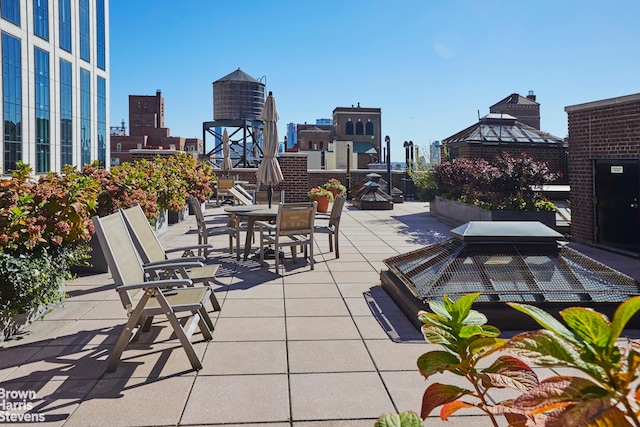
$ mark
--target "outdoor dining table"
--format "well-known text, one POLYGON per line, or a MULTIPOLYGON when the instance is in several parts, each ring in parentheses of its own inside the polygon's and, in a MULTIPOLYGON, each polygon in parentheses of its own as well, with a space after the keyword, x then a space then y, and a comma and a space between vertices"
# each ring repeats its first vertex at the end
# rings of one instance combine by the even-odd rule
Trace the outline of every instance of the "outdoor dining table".
POLYGON ((268 205, 237 205, 224 208, 224 211, 229 214, 242 217, 247 218, 247 226, 244 253, 244 261, 248 258, 251 248, 252 238, 254 230, 255 222, 259 220, 266 221, 272 221, 277 218, 278 210, 278 205, 272 206, 270 209, 268 205))

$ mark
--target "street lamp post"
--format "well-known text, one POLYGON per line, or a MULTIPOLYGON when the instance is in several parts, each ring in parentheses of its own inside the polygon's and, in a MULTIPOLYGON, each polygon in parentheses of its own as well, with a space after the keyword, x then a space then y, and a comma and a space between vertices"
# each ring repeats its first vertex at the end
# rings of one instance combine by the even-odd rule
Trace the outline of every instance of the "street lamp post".
POLYGON ((405 170, 409 171, 409 148, 408 141, 404 141, 403 146, 405 149, 405 170))
POLYGON ((411 170, 415 169, 414 168, 414 145, 412 141, 409 141, 410 152, 411 170))
POLYGON ((347 199, 350 199, 351 195, 351 183, 350 168, 351 152, 351 148, 350 143, 347 143, 346 146, 347 159, 346 160, 346 183, 347 199))
POLYGON ((390 197, 392 192, 391 190, 393 186, 392 185, 391 167, 390 144, 390 138, 387 134, 387 136, 385 136, 386 148, 386 161, 388 180, 388 193, 390 197))

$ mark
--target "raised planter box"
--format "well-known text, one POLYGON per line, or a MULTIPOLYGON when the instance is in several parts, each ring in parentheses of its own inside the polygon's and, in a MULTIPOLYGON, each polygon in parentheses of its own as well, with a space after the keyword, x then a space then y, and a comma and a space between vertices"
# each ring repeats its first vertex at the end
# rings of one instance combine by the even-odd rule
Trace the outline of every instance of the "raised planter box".
POLYGON ((538 221, 552 228, 556 229, 556 217, 555 212, 539 211, 518 211, 496 210, 487 210, 477 206, 457 201, 449 200, 436 197, 430 204, 430 213, 440 221, 444 223, 455 227, 473 221, 538 221))
POLYGON ((163 234, 168 230, 169 220, 168 210, 159 210, 155 222, 154 230, 158 236, 163 234))
POLYGON ((179 211, 169 211, 168 214, 168 224, 174 224, 183 221, 188 217, 189 213, 189 208, 187 204, 184 208, 179 211))

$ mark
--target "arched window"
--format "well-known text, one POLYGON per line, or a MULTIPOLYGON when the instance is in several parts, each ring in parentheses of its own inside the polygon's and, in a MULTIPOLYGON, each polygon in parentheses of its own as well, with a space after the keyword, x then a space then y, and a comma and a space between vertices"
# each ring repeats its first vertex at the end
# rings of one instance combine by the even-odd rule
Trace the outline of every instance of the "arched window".
POLYGON ((364 133, 364 127, 363 123, 359 121, 359 122, 356 123, 356 135, 363 135, 364 133))
POLYGON ((345 125, 345 134, 348 135, 353 135, 354 133, 354 131, 353 122, 349 121, 347 121, 345 125))
POLYGON ((366 124, 366 135, 374 135, 374 127, 372 122, 370 121, 369 120, 366 124))
POLYGON ((314 142, 310 141, 308 143, 308 150, 312 150, 313 148, 313 143, 314 142))
POLYGON ((325 142, 321 141, 319 143, 319 149, 322 150, 324 149, 324 143, 325 142))

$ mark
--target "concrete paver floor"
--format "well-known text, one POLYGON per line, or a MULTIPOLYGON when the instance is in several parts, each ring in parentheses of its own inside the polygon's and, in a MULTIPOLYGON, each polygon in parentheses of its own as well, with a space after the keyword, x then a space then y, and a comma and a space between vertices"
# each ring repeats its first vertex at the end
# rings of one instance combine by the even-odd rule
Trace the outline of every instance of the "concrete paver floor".
MULTIPOLYGON (((346 205, 340 228, 340 260, 328 251, 328 237, 316 235, 315 270, 311 271, 305 261, 285 261, 286 270, 281 277, 252 259, 238 262, 226 252, 226 235, 215 239, 208 262, 220 264, 216 293, 223 309, 211 314, 215 327, 210 343, 194 334, 195 347, 205 367, 194 372, 167 322, 157 318, 150 332, 143 335, 140 341, 127 347, 116 373, 105 373, 106 360, 126 319, 109 273, 80 276, 67 284, 68 299, 17 337, 0 344, 0 389, 32 392, 25 401, 33 413, 44 416, 44 422, 37 425, 74 426, 240 425, 247 426, 372 426, 379 415, 393 411, 420 410, 422 394, 427 385, 416 370, 416 359, 435 345, 430 347, 378 284, 383 259, 448 238, 450 228, 429 216, 427 203, 406 202, 389 211, 362 211, 346 205), (386 321, 380 324, 374 313, 386 321)), ((640 277, 640 260, 577 244, 576 248, 636 278, 640 277)), ((160 239, 167 249, 196 242, 195 219, 191 217, 171 227, 160 239)), ((473 411, 459 411, 444 425, 461 426, 471 423, 479 427, 491 424, 486 418, 473 411)), ((222 208, 207 208, 206 215, 222 215, 222 208)), ((441 425, 436 413, 424 424, 441 425)), ((553 370, 539 369, 540 376, 553 375, 553 370)))

